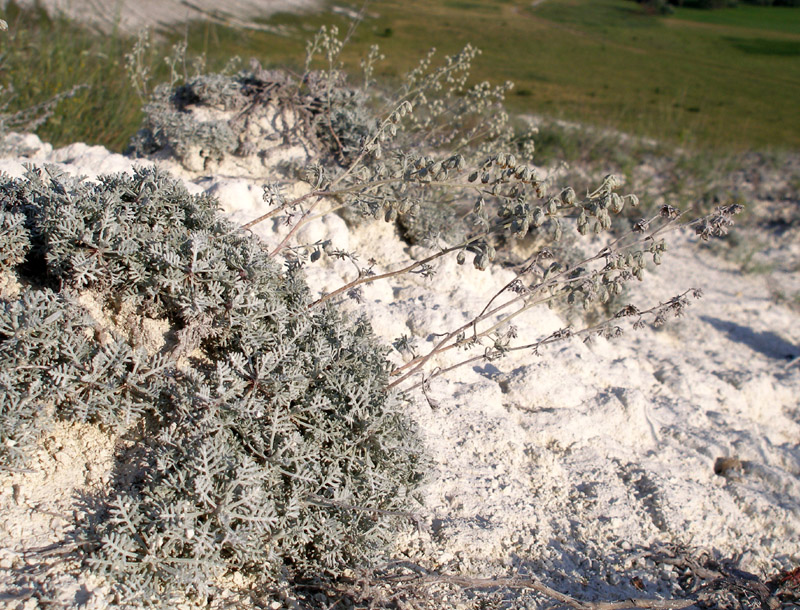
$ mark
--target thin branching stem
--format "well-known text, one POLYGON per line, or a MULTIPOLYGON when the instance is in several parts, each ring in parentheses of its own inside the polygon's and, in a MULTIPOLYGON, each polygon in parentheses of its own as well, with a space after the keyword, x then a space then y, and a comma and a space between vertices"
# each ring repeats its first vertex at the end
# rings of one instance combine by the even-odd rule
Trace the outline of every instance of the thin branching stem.
POLYGON ((546 585, 534 577, 494 578, 478 578, 463 576, 435 574, 414 577, 414 582, 427 585, 442 584, 450 584, 467 588, 493 588, 502 587, 518 589, 529 589, 537 592, 547 597, 577 610, 624 610, 637 608, 643 610, 680 610, 693 605, 698 601, 692 598, 676 600, 634 598, 616 601, 590 601, 580 600, 558 591, 546 585))
MULTIPOLYGON (((535 342, 517 346, 498 348, 490 348, 486 350, 482 354, 471 357, 444 368, 439 368, 419 382, 402 390, 405 392, 409 392, 426 384, 432 379, 474 362, 495 360, 511 352, 524 351, 537 351, 541 348, 554 343, 581 336, 591 336, 614 326, 620 318, 616 316, 576 331, 564 329, 552 333, 546 337, 535 342)), ((661 303, 646 310, 638 311, 634 314, 640 318, 649 315, 654 315, 672 303, 677 302, 691 293, 696 292, 696 289, 689 289, 677 296, 667 303, 661 303)), ((416 367, 413 371, 389 386, 394 388, 398 383, 414 374, 420 367, 416 367)), ((455 344, 447 348, 453 347, 458 344, 455 344)), ((488 331, 481 334, 488 334, 488 331)))
MULTIPOLYGON (((563 278, 571 270, 567 269, 559 273, 545 283, 540 284, 531 289, 527 294, 519 295, 493 309, 488 310, 489 305, 477 316, 469 322, 450 332, 426 354, 419 356, 394 370, 390 375, 395 376, 410 368, 411 370, 389 384, 389 387, 395 387, 417 372, 434 356, 460 345, 461 341, 448 345, 449 341, 471 328, 475 331, 477 324, 496 315, 510 306, 522 300, 529 300, 526 304, 518 310, 508 315, 480 334, 474 332, 470 342, 483 337, 507 324, 516 317, 535 306, 554 299, 559 294, 554 294, 539 300, 529 298, 533 292, 540 292, 550 287, 583 281, 590 278, 591 272, 571 278, 563 278)), ((624 249, 628 249, 651 239, 668 225, 675 225, 673 221, 656 229, 652 232, 624 246, 624 249)), ((606 247, 596 254, 585 259, 576 264, 573 268, 582 266, 606 256, 613 251, 606 247)), ((624 236, 613 241, 612 244, 619 243, 624 236)), ((507 283, 503 291, 514 282, 507 283)), ((500 292, 489 301, 494 301, 500 292)), ((629 232, 626 236, 633 234, 629 232)))

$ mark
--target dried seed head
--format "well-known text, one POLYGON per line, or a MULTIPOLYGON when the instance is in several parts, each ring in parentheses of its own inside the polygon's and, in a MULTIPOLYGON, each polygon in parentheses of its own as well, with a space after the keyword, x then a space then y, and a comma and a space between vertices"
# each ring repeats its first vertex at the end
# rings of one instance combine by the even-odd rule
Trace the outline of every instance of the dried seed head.
POLYGON ((680 215, 680 211, 676 208, 670 205, 664 204, 666 205, 661 206, 660 210, 660 214, 662 218, 671 219, 675 219, 680 215))
POLYGON ((604 177, 602 185, 603 188, 612 189, 616 188, 621 185, 621 181, 615 174, 609 174, 604 177))
POLYGON ((622 197, 621 197, 616 193, 612 193, 611 198, 611 202, 608 208, 614 213, 620 213, 623 209, 624 205, 624 201, 622 197))
POLYGON ((523 218, 522 221, 515 221, 512 226, 515 230, 514 236, 518 238, 522 238, 526 235, 529 230, 530 226, 529 220, 527 218, 523 218))
POLYGON ((563 189, 560 195, 563 203, 568 206, 573 206, 575 202, 576 198, 575 192, 572 187, 568 187, 563 189))

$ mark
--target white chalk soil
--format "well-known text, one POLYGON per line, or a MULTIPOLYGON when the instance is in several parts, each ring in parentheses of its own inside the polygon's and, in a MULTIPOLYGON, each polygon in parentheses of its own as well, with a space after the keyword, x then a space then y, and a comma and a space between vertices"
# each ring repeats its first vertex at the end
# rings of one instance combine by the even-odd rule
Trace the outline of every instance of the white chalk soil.
MULTIPOLYGON (((762 576, 800 566, 800 363, 800 311, 775 298, 775 286, 798 286, 796 270, 744 275, 738 267, 702 248, 692 235, 672 234, 664 261, 631 290, 633 303, 643 309, 694 286, 704 293, 682 316, 660 328, 629 329, 615 340, 569 341, 544 348, 539 355, 519 353, 494 362, 478 362, 432 380, 427 396, 413 391, 408 413, 418 422, 434 464, 418 510, 424 526, 399 537, 393 557, 442 572, 479 578, 531 576, 558 590, 586 600, 615 600, 642 597, 681 598, 680 571, 655 560, 661 551, 678 549, 695 560, 703 554, 737 560, 740 569, 762 576)), ((45 438, 29 470, 0 473, 0 586, 0 606, 27 610, 48 607, 25 576, 43 569, 54 586, 56 607, 102 608, 110 603, 108 585, 81 571, 67 542, 85 517, 86 502, 110 480, 115 441, 92 426, 61 426, 45 438)), ((510 271, 494 266, 483 272, 445 260, 432 279, 405 276, 363 287, 363 304, 348 300, 342 306, 369 316, 378 335, 389 343, 403 334, 413 339, 420 354, 433 346, 436 334, 460 325, 482 309, 488 298, 513 277, 510 271)), ((333 214, 305 228, 302 240, 330 239, 336 245, 375 259, 378 273, 423 253, 400 240, 393 225, 377 222, 351 226, 333 214)), ((24 163, 54 163, 68 172, 89 176, 131 169, 132 159, 80 143, 54 150, 32 135, 16 139, 17 156, 0 160, 1 171, 20 177, 24 163)), ((183 178, 192 192, 210 191, 220 198, 223 211, 242 223, 266 211, 261 196, 263 179, 195 174, 165 160, 166 167, 183 178)), ((520 340, 529 342, 568 325, 563 314, 541 307, 517 322, 520 340)), ((353 266, 323 260, 308 268, 309 284, 320 294, 353 279, 353 266)), ((553 601, 521 590, 502 589, 493 593, 507 607, 550 607, 553 601)), ((480 600, 471 593, 448 590, 432 601, 433 606, 471 608, 480 600)), ((267 244, 277 244, 284 230, 278 222, 254 227, 267 244)), ((409 356, 395 351, 390 357, 398 364, 409 356)))

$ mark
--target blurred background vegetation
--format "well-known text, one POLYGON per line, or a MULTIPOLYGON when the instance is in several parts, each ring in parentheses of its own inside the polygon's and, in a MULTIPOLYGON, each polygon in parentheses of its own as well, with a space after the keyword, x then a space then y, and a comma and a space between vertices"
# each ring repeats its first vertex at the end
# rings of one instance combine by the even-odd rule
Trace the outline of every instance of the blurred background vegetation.
MULTIPOLYGON (((389 87, 434 44, 441 54, 456 52, 468 41, 483 49, 474 69, 474 79, 516 82, 507 104, 514 111, 608 128, 691 149, 733 153, 748 150, 793 151, 800 147, 800 8, 743 4, 711 10, 696 9, 689 0, 662 12, 660 2, 625 0, 375 0, 367 4, 343 56, 354 74, 369 46, 377 43, 388 59, 377 67, 376 74, 389 87)), ((10 1, 2 16, 10 26, 0 37, 0 103, 7 113, 34 105, 81 83, 89 86, 59 104, 55 114, 37 133, 57 146, 80 140, 121 151, 140 123, 142 101, 134 90, 125 69, 125 57, 135 40, 118 32, 104 35, 49 15, 41 8, 23 10, 10 1)), ((363 5, 359 3, 326 5, 316 14, 278 14, 268 20, 273 32, 234 28, 207 22, 191 23, 155 36, 149 54, 155 81, 167 79, 169 70, 162 59, 176 42, 187 40, 189 55, 205 55, 209 71, 220 69, 233 56, 256 57, 266 66, 301 68, 305 41, 321 24, 335 24, 346 32, 363 5)), ((577 154, 565 143, 561 154, 577 154)))

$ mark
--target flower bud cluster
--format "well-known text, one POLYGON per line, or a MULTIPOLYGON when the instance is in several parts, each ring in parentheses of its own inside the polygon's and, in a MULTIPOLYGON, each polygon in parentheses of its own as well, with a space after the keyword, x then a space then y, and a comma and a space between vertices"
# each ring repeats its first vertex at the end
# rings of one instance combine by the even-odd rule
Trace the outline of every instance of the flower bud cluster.
POLYGON ((455 154, 443 160, 438 161, 431 157, 423 155, 419 157, 412 156, 408 157, 408 166, 404 175, 404 179, 409 182, 426 183, 446 181, 450 176, 450 171, 460 171, 466 166, 466 162, 464 158, 461 154, 455 154))
POLYGON ((387 222, 394 222, 398 217, 398 215, 404 214, 417 215, 420 210, 420 204, 417 200, 410 198, 390 200, 384 201, 382 205, 376 203, 371 206, 373 217, 377 220, 382 217, 387 222))
POLYGON ((488 158, 480 167, 469 174, 468 181, 474 183, 480 179, 481 184, 492 186, 514 182, 532 185, 535 189, 541 184, 541 180, 536 171, 523 164, 519 164, 514 154, 501 153, 488 158))
MULTIPOLYGON (((577 230, 581 235, 585 235, 590 231, 595 234, 609 230, 612 223, 610 214, 618 214, 623 211, 626 203, 634 207, 638 205, 638 197, 631 195, 621 196, 613 190, 622 183, 615 175, 607 175, 598 189, 588 195, 587 200, 581 203, 581 210, 577 218, 577 230)), ((574 201, 574 193, 566 193, 569 189, 562 192, 562 201, 565 193, 567 198, 574 201)))
POLYGON ((667 246, 666 241, 662 239, 656 242, 653 242, 647 250, 652 254, 654 265, 660 265, 662 261, 662 257, 663 253, 667 251, 667 246))
POLYGON ((715 209, 714 213, 700 220, 695 229, 697 235, 706 242, 711 237, 720 237, 726 235, 733 224, 732 216, 738 214, 743 210, 743 206, 739 204, 732 204, 727 206, 720 206, 715 209))
POLYGON ((490 262, 493 262, 496 258, 496 250, 494 246, 486 240, 482 240, 476 245, 470 248, 471 250, 475 251, 475 256, 473 260, 473 266, 477 269, 481 271, 485 270, 490 262))
POLYGON ((627 279, 633 276, 642 281, 646 264, 644 258, 644 252, 643 250, 621 252, 609 257, 607 264, 604 268, 603 281, 609 284, 614 283, 618 278, 627 279), (610 273, 614 271, 618 273, 610 273))

